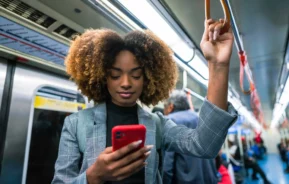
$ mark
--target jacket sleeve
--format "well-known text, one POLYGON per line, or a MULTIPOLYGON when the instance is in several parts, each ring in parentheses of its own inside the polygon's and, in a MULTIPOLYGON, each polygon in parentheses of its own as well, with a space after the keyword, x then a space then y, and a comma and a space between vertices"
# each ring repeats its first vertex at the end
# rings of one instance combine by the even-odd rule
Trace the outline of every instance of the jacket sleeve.
POLYGON ((174 171, 175 167, 174 169, 175 163, 174 165, 175 159, 174 160, 175 152, 165 152, 164 156, 163 171, 163 183, 166 184, 172 184, 173 182, 173 176, 175 172, 174 171))
POLYGON ((190 129, 185 126, 181 125, 177 125, 172 121, 158 114, 160 116, 162 125, 162 146, 164 150, 169 151, 173 151, 182 154, 186 154, 191 155, 196 157, 207 158, 211 159, 216 157, 224 141, 229 128, 234 122, 237 118, 237 112, 229 102, 228 107, 228 111, 225 111, 210 103, 209 101, 205 100, 203 105, 200 111, 199 119, 199 123, 196 129, 190 129))
POLYGON ((55 172, 52 184, 68 183, 77 184, 75 183, 82 184, 86 184, 87 182, 86 176, 86 172, 80 173, 79 163, 81 158, 78 143, 76 136, 77 120, 77 116, 73 115, 66 117, 62 131, 60 140, 58 156, 57 160, 55 164, 55 172))

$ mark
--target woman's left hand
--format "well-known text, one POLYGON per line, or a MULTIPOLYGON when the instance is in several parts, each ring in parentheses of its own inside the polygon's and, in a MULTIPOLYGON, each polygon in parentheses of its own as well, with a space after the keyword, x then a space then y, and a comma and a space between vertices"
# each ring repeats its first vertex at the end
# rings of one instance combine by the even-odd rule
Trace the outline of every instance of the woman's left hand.
POLYGON ((224 20, 220 19, 220 21, 215 21, 210 19, 205 21, 205 29, 201 43, 201 48, 203 52, 204 56, 208 62, 209 74, 209 78, 207 99, 213 104, 226 111, 228 106, 227 104, 228 88, 229 72, 230 58, 231 57, 234 38, 231 30, 221 35, 220 33, 224 20))
POLYGON ((215 21, 211 19, 205 21, 205 30, 200 45, 204 55, 209 64, 215 64, 218 66, 229 66, 230 59, 232 51, 233 44, 234 38, 231 29, 227 32, 221 35, 220 34, 221 29, 224 21, 223 19, 218 20, 220 21, 215 21))

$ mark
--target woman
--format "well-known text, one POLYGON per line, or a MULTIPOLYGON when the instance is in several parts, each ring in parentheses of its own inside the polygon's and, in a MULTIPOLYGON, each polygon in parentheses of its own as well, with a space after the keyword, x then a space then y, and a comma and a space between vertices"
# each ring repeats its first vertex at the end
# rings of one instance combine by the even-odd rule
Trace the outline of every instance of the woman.
POLYGON ((55 166, 55 175, 52 183, 154 183, 162 183, 158 170, 158 154, 156 150, 160 141, 160 148, 205 158, 215 158, 225 138, 228 128, 235 120, 237 116, 236 112, 227 101, 229 62, 232 50, 233 40, 232 32, 219 35, 222 23, 209 20, 205 22, 205 29, 201 45, 205 57, 208 61, 210 75, 207 99, 201 109, 199 126, 195 131, 182 126, 178 126, 170 120, 164 118, 161 114, 155 115, 145 111, 141 106, 137 104, 137 100, 146 105, 155 104, 167 98, 170 92, 175 86, 177 78, 177 68, 173 58, 173 54, 168 46, 151 32, 133 31, 122 38, 116 33, 110 30, 88 30, 72 42, 66 61, 67 71, 78 86, 82 93, 97 103, 96 107, 81 111, 66 118, 62 132, 59 149, 59 154, 55 166), (114 152, 111 146, 111 128, 123 124, 144 124, 147 129, 145 148, 132 152, 141 143, 137 141, 114 152), (78 137, 85 136, 85 140, 78 137))
POLYGON ((232 181, 232 177, 231 179, 230 174, 227 167, 223 163, 221 155, 222 154, 221 150, 215 159, 216 167, 218 171, 219 180, 218 184, 230 184, 234 183, 232 181))

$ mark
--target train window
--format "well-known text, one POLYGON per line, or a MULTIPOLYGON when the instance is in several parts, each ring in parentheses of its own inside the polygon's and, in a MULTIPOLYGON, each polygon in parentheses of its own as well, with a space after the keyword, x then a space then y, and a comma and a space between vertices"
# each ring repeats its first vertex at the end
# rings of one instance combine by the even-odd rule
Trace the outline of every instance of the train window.
POLYGON ((43 87, 37 91, 35 98, 34 106, 34 110, 32 132, 30 144, 29 155, 28 167, 27 172, 26 183, 30 184, 47 183, 51 183, 54 173, 54 165, 57 158, 59 144, 62 128, 64 121, 65 117, 73 113, 85 108, 85 99, 79 93, 54 88, 48 87, 43 87))
POLYGON ((184 83, 183 78, 183 71, 184 73, 183 68, 182 70, 179 66, 178 69, 179 76, 178 79, 176 86, 176 89, 183 89, 183 81, 184 83))

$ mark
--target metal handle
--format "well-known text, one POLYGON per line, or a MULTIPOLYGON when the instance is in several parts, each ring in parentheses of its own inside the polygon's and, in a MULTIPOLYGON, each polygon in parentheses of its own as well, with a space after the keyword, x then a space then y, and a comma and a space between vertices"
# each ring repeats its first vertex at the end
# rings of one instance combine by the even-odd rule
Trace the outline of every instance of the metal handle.
MULTIPOLYGON (((230 12, 225 0, 220 0, 224 14, 224 21, 220 34, 224 34, 224 33, 228 32, 228 31, 230 27, 231 18, 230 16, 230 12)), ((210 19, 211 18, 210 13, 210 0, 205 0, 205 12, 206 20, 210 19)))

